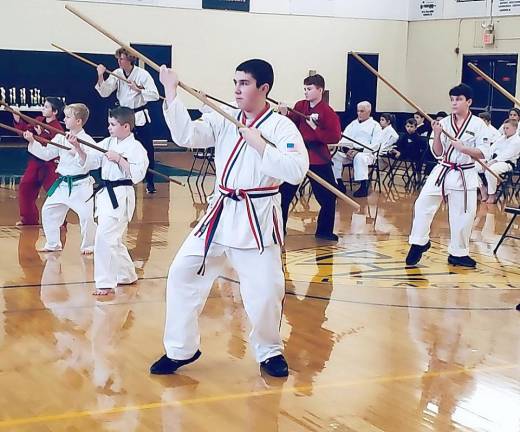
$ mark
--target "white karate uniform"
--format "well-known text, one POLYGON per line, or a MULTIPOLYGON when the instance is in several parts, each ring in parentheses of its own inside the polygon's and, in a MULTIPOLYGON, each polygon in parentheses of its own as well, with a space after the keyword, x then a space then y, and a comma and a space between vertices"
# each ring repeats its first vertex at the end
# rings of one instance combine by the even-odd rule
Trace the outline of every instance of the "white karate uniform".
POLYGON ((398 134, 393 127, 394 126, 389 125, 381 131, 380 138, 380 155, 386 153, 392 149, 395 145, 399 138, 398 134))
MULTIPOLYGON (((97 289, 106 288, 114 288, 119 284, 126 284, 134 282, 137 278, 134 265, 123 241, 129 222, 132 218, 135 208, 135 192, 133 186, 126 185, 112 188, 119 207, 114 208, 107 188, 103 188, 95 197, 95 215, 98 219, 98 226, 95 239, 94 260, 94 278, 97 289)), ((101 176, 103 180, 115 181, 122 180, 130 180, 135 184, 143 180, 147 170, 148 162, 146 151, 138 140, 137 142, 133 134, 118 142, 117 138, 109 137, 100 142, 98 146, 121 154, 130 163, 130 173, 124 172, 117 163, 109 161, 102 153, 92 150, 87 153, 85 164, 90 169, 95 169, 101 167, 101 176)))
MULTIPOLYGON (((116 91, 116 96, 119 102, 120 106, 136 109, 144 106, 147 102, 159 100, 159 93, 151 75, 144 69, 137 66, 134 66, 129 76, 125 76, 124 72, 120 67, 113 72, 117 75, 134 82, 139 86, 144 88, 139 92, 132 89, 129 84, 111 75, 100 84, 96 84, 95 88, 102 97, 106 98, 116 91)), ((142 126, 152 122, 147 109, 135 113, 135 126, 142 126)))
MULTIPOLYGON (((516 163, 518 158, 520 155, 520 138, 516 133, 514 135, 508 138, 502 135, 498 140, 491 145, 490 151, 491 159, 488 164, 489 167, 495 174, 499 175, 511 171, 516 163), (492 160, 495 163, 489 164, 492 160)), ((484 172, 488 184, 487 189, 489 194, 495 194, 496 192, 498 181, 492 174, 485 170, 479 165, 477 168, 479 172, 484 172)))
POLYGON ((498 140, 502 135, 502 133, 498 130, 491 124, 487 126, 489 131, 489 140, 491 144, 492 144, 498 140))
MULTIPOLYGON (((92 201, 87 201, 92 194, 94 181, 93 177, 89 176, 72 182, 70 190, 67 180, 61 181, 53 193, 47 197, 42 209, 42 223, 46 240, 45 249, 57 251, 62 249, 62 244, 60 238, 60 228, 64 222, 68 210, 72 209, 79 217, 82 240, 80 248, 82 252, 92 252, 94 248, 94 240, 96 229, 94 218, 92 201)), ((28 145, 28 151, 37 157, 44 160, 52 160, 59 157, 59 161, 56 171, 60 177, 84 175, 89 173, 88 167, 83 166, 79 160, 76 151, 63 135, 56 135, 52 141, 72 149, 67 150, 51 145, 43 146, 36 141, 28 145)), ((95 145, 95 140, 82 129, 76 136, 80 139, 95 145)), ((79 145, 85 150, 89 147, 79 145)))
MULTIPOLYGON (((206 214, 182 245, 171 265, 167 283, 167 305, 164 344, 168 358, 187 359, 193 356, 200 344, 198 320, 214 280, 222 273, 224 256, 228 258, 238 274, 244 307, 252 326, 250 340, 258 363, 283 352, 279 328, 285 291, 280 249, 283 238, 280 197, 278 186, 284 181, 297 185, 302 181, 309 167, 308 153, 298 129, 288 118, 272 112, 266 105, 266 110, 248 126, 259 128, 265 138, 274 143, 277 147, 266 146, 263 156, 241 139, 236 126, 215 112, 204 113, 200 121, 192 122, 184 105, 178 97, 170 104, 164 104, 164 115, 174 141, 181 146, 195 148, 215 147, 216 190, 210 201, 206 214), (212 237, 212 243, 207 250, 204 244, 212 237), (206 250, 205 269, 201 271, 206 250), (264 197, 254 197, 264 192, 264 197)), ((246 122, 240 111, 227 108, 228 112, 236 118, 246 122)))
MULTIPOLYGON (((341 139, 340 143, 348 147, 360 150, 356 154, 353 159, 354 177, 355 181, 368 180, 369 166, 375 163, 376 159, 376 154, 381 144, 381 137, 382 129, 379 123, 371 117, 360 123, 358 119, 353 120, 344 130, 343 135, 358 141, 371 149, 371 150, 359 147, 354 143, 344 138, 341 139)), ((332 158, 334 174, 336 179, 342 178, 343 166, 348 159, 349 159, 345 153, 338 151, 332 158)))
MULTIPOLYGON (((449 254, 459 257, 469 255, 469 242, 477 205, 478 174, 471 157, 456 150, 451 146, 451 141, 443 134, 441 138, 443 149, 442 160, 433 169, 428 178, 415 203, 413 224, 409 240, 409 244, 424 245, 429 241, 430 226, 443 198, 443 188, 448 200, 451 240, 448 248, 449 254), (462 168, 462 174, 455 166, 462 168), (454 163, 453 168, 449 165, 454 163)), ((483 121, 479 118, 470 114, 460 129, 456 129, 452 115, 440 120, 443 129, 463 142, 465 146, 479 149, 486 158, 489 154, 489 130, 483 121)))

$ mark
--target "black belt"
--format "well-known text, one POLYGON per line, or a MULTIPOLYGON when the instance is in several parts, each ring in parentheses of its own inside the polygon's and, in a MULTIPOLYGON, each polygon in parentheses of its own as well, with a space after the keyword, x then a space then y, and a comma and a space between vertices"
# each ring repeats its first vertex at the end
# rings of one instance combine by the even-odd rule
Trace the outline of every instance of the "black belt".
MULTIPOLYGON (((146 110, 147 109, 146 104, 142 106, 137 108, 133 108, 127 107, 133 110, 134 112, 135 113, 146 110)), ((119 104, 120 103, 118 102, 114 105, 119 106, 123 106, 119 104)))
POLYGON ((125 186, 133 186, 133 183, 131 179, 117 180, 113 181, 101 179, 100 183, 94 187, 93 193, 89 200, 92 198, 103 189, 106 188, 113 207, 116 210, 119 206, 115 193, 113 189, 116 187, 125 186))

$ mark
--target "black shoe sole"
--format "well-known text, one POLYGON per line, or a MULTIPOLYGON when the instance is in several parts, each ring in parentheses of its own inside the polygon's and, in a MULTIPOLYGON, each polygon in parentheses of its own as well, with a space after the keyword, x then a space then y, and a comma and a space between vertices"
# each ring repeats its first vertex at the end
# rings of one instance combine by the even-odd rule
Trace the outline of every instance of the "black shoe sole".
POLYGON ((456 263, 448 259, 448 264, 457 267, 474 268, 478 267, 477 266, 476 263, 473 265, 467 265, 459 263, 456 263))
POLYGON ((173 374, 180 368, 194 362, 200 357, 202 353, 199 351, 197 351, 192 358, 185 360, 179 362, 183 362, 174 369, 161 371, 152 371, 150 368, 150 374, 155 375, 169 375, 173 374))

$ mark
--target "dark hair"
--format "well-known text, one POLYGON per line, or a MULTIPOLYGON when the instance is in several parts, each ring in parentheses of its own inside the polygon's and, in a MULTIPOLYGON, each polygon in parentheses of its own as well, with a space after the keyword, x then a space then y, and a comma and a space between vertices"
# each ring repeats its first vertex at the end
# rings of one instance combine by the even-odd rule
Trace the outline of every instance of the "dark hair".
POLYGON ((274 72, 272 67, 267 61, 260 59, 251 59, 245 61, 237 66, 236 70, 241 72, 248 73, 256 80, 256 87, 259 88, 265 84, 269 84, 269 89, 267 95, 272 89, 274 81, 274 72))
POLYGON ((58 119, 61 118, 63 111, 65 105, 61 99, 57 97, 46 97, 45 101, 49 103, 51 105, 53 113, 54 112, 56 112, 56 114, 55 114, 58 119))
POLYGON ((393 125, 395 122, 395 117, 393 114, 389 113, 382 113, 380 117, 380 118, 384 118, 390 125, 393 125))
POLYGON ((509 115, 512 111, 516 112, 516 113, 520 118, 520 109, 519 109, 515 107, 511 108, 508 112, 509 115))
POLYGON ((131 132, 135 126, 135 116, 134 112, 131 108, 119 106, 109 110, 109 117, 116 119, 121 125, 129 124, 131 132))
POLYGON ((444 118, 448 116, 448 114, 444 111, 438 111, 440 112, 436 113, 435 118, 442 117, 440 118, 444 118))
POLYGON ((467 99, 465 100, 473 99, 473 91, 471 87, 465 84, 462 83, 458 85, 449 90, 449 96, 463 96, 467 99))
POLYGON ((415 118, 410 118, 408 119, 407 119, 405 124, 409 124, 415 126, 417 126, 417 120, 416 122, 415 118))
POLYGON ((320 88, 325 89, 325 82, 324 77, 318 74, 316 74, 307 77, 303 80, 304 85, 315 85, 315 86, 320 88))
POLYGON ((486 111, 482 112, 477 116, 482 119, 489 122, 491 121, 491 113, 486 111))
POLYGON ((418 111, 414 113, 414 115, 418 115, 422 118, 425 119, 425 116, 420 112, 418 111))
POLYGON ((137 61, 137 57, 130 53, 129 53, 127 49, 123 48, 118 48, 115 53, 115 57, 118 58, 122 55, 125 55, 126 59, 131 62, 131 64, 135 65, 137 61))

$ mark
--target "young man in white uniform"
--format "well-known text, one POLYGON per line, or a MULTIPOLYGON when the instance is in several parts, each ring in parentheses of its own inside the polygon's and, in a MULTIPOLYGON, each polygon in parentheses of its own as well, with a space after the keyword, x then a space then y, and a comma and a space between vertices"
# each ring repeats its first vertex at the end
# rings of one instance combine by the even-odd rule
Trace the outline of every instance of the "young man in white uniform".
POLYGON ((357 119, 353 120, 344 130, 343 135, 347 136, 359 142, 368 148, 360 147, 345 138, 341 139, 340 143, 350 148, 346 153, 339 151, 333 156, 333 168, 336 179, 342 179, 343 164, 348 160, 353 160, 354 176, 354 180, 361 183, 359 189, 354 192, 354 197, 365 197, 368 195, 369 183, 368 178, 369 168, 376 160, 376 154, 381 144, 381 134, 382 130, 380 124, 371 117, 371 104, 367 101, 362 101, 357 106, 357 119))
POLYGON ((253 59, 238 65, 235 74, 235 97, 238 109, 228 109, 229 114, 247 126, 239 129, 216 112, 205 113, 200 121, 191 121, 186 108, 177 95, 178 78, 172 70, 162 67, 160 77, 165 89, 164 115, 175 143, 186 147, 201 148, 215 147, 216 189, 206 214, 180 248, 170 268, 167 284, 167 301, 164 343, 166 354, 151 366, 151 374, 172 374, 180 367, 196 360, 200 355, 200 336, 198 320, 214 281, 223 271, 223 261, 226 256, 238 274, 244 307, 251 324, 250 342, 262 370, 273 376, 288 376, 288 366, 283 354, 280 326, 285 288, 280 249, 283 241, 283 232, 279 189, 280 183, 300 184, 309 168, 309 158, 301 134, 291 120, 272 111, 265 100, 274 82, 273 68, 265 60, 253 59), (262 136, 275 145, 266 144, 262 136))
POLYGON ((473 94, 472 89, 463 83, 449 90, 453 115, 432 123, 434 136, 432 151, 436 157, 442 157, 431 172, 415 203, 413 224, 409 240, 411 246, 406 259, 406 265, 415 265, 420 261, 422 254, 430 248, 430 226, 443 198, 447 198, 449 209, 449 216, 451 239, 448 249, 449 255, 448 260, 449 264, 468 267, 475 267, 476 263, 469 255, 469 242, 477 206, 478 173, 475 167, 475 159, 486 159, 489 154, 489 131, 483 120, 473 115, 470 110, 473 94), (442 129, 457 139, 453 142, 443 134, 442 129))

